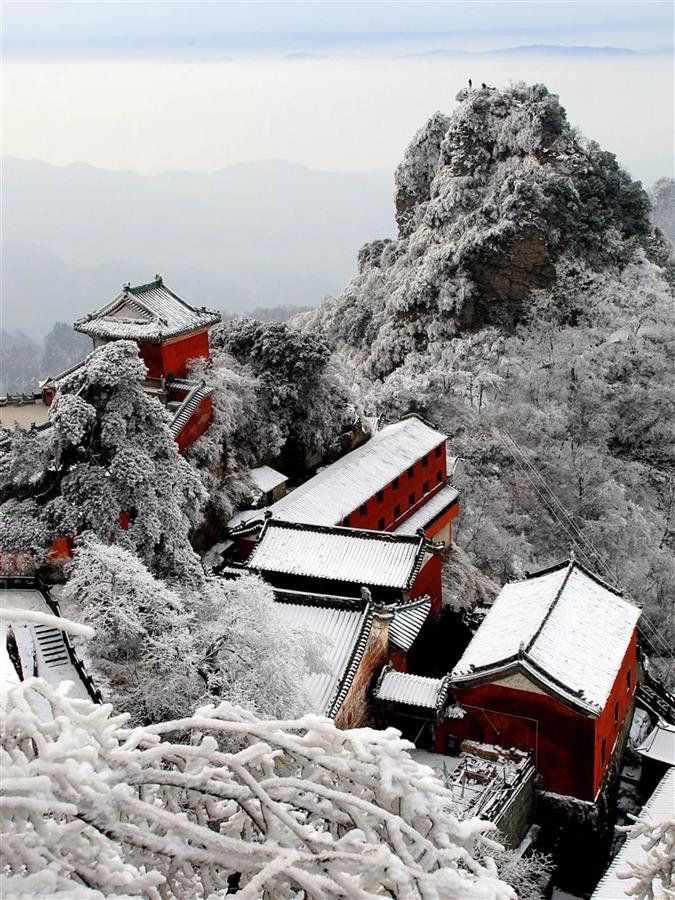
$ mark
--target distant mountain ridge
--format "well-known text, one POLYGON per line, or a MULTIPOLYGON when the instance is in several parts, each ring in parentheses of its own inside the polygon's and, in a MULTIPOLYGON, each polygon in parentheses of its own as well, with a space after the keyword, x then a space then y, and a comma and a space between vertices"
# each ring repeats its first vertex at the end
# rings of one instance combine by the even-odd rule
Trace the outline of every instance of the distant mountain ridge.
POLYGON ((373 231, 393 234, 391 176, 381 173, 317 172, 297 163, 275 160, 236 164, 210 174, 171 172, 148 176, 125 171, 111 172, 79 163, 61 168, 34 160, 3 159, 3 327, 42 336, 55 321, 68 321, 109 300, 124 281, 141 282, 160 271, 185 298, 232 313, 259 306, 312 305, 346 281, 355 252, 373 231))

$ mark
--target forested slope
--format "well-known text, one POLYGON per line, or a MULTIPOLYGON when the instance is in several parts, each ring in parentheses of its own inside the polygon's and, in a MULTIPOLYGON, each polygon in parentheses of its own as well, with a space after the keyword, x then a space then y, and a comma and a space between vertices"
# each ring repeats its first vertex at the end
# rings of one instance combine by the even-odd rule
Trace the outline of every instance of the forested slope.
POLYGON ((558 99, 544 87, 519 85, 503 90, 461 91, 452 117, 438 113, 415 135, 396 173, 397 240, 368 243, 359 253, 358 271, 341 295, 295 321, 298 328, 318 332, 356 373, 368 411, 393 416, 416 410, 448 430, 454 452, 466 458, 463 505, 457 540, 479 567, 500 581, 567 555, 571 550, 645 606, 650 621, 672 647, 674 637, 670 614, 675 586, 674 466, 675 462, 675 317, 668 241, 651 225, 649 197, 619 166, 613 156, 572 128, 558 99))

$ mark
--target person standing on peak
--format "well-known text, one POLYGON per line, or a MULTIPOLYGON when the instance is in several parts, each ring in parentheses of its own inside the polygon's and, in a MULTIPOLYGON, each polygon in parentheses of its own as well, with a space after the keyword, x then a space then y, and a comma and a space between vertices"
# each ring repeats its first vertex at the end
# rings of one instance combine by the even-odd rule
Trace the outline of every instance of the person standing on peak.
POLYGON ((468 80, 469 89, 473 88, 472 87, 472 80, 470 77, 468 80))

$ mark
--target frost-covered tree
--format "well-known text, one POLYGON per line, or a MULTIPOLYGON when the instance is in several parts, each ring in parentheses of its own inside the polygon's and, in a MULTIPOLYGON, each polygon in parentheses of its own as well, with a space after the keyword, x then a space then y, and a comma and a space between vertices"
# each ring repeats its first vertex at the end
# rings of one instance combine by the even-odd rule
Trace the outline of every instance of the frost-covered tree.
POLYGON ((672 817, 663 821, 648 817, 642 818, 633 825, 621 830, 627 831, 630 838, 639 840, 642 850, 642 855, 636 858, 635 854, 631 853, 628 868, 625 872, 618 872, 619 877, 626 879, 625 894, 635 900, 673 900, 675 896, 675 811, 672 817))
POLYGON ((311 638, 290 629, 278 615, 271 588, 252 574, 235 581, 204 577, 193 587, 175 582, 171 586, 154 577, 139 558, 118 545, 103 545, 90 533, 78 539, 61 598, 74 617, 92 626, 97 634, 87 649, 91 653, 105 691, 118 709, 131 713, 134 721, 145 722, 185 715, 199 703, 224 699, 267 716, 294 716, 310 707, 303 684, 309 667, 322 671, 322 652, 311 638))
POLYGON ((124 715, 114 715, 111 707, 72 700, 40 679, 30 679, 7 692, 2 723, 3 795, 0 808, 0 884, 3 896, 52 896, 70 899, 141 896, 154 899, 238 896, 244 899, 401 897, 431 900, 515 900, 517 894, 500 879, 493 859, 478 860, 473 847, 479 837, 495 851, 487 835, 493 826, 475 819, 460 823, 449 813, 453 798, 429 770, 409 758, 410 746, 393 730, 338 730, 330 720, 312 715, 295 720, 265 721, 228 703, 203 707, 183 719, 130 729, 124 715))
POLYGON ((189 543, 190 530, 198 524, 207 495, 196 472, 179 453, 168 426, 169 416, 160 404, 144 392, 140 383, 147 373, 135 343, 117 340, 93 351, 83 366, 62 380, 50 412, 52 427, 44 431, 18 432, 12 437, 11 450, 0 458, 0 472, 2 477, 0 517, 7 530, 3 529, 3 543, 11 542, 8 549, 30 550, 43 558, 55 536, 71 537, 84 527, 94 532, 103 540, 135 550, 157 573, 191 578, 199 565, 189 543), (37 517, 38 522, 27 528, 22 539, 22 527, 37 517), (120 528, 120 517, 128 518, 128 529, 120 528))

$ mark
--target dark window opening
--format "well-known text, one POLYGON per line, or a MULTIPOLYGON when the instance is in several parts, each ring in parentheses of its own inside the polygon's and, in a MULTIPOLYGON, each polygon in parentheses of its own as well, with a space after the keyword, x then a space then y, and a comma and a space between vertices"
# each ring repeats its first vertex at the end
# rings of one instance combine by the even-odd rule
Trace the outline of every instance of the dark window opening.
POLYGON ((442 471, 438 471, 436 475, 436 482, 440 484, 442 482, 443 478, 442 471))
POLYGON ((360 506, 360 514, 362 515, 366 515, 367 513, 367 509, 368 505, 367 502, 360 506))
POLYGON ((396 490, 398 489, 400 484, 400 480, 398 476, 393 480, 392 485, 393 489, 396 490))
POLYGON ((381 490, 377 492, 376 496, 377 502, 382 503, 384 499, 384 494, 383 490, 381 490))
POLYGON ((604 738, 602 739, 601 752, 601 759, 602 763, 604 763, 606 759, 606 739, 604 738))
POLYGON ((626 678, 627 684, 627 690, 630 691, 632 684, 632 670, 628 669, 626 678))
POLYGON ((400 517, 401 511, 400 505, 396 505, 394 508, 394 518, 397 519, 400 517))
POLYGON ((442 446, 439 445, 436 449, 435 452, 436 457, 439 458, 441 457, 442 453, 442 446))
POLYGON ((614 725, 618 724, 619 718, 619 706, 618 701, 616 704, 615 702, 614 713, 614 725))
POLYGON ((414 466, 411 466, 407 471, 407 475, 409 479, 412 479, 414 475, 414 466))
POLYGON ((423 492, 424 494, 428 493, 429 489, 429 482, 424 482, 423 485, 423 492))
POLYGON ((381 517, 378 522, 378 529, 381 531, 385 530, 385 518, 381 517))
POLYGON ((411 493, 408 498, 409 506, 413 506, 415 502, 415 494, 411 493))
POLYGON ((422 460, 422 466, 423 468, 427 468, 429 463, 429 460, 427 456, 425 456, 422 460))

